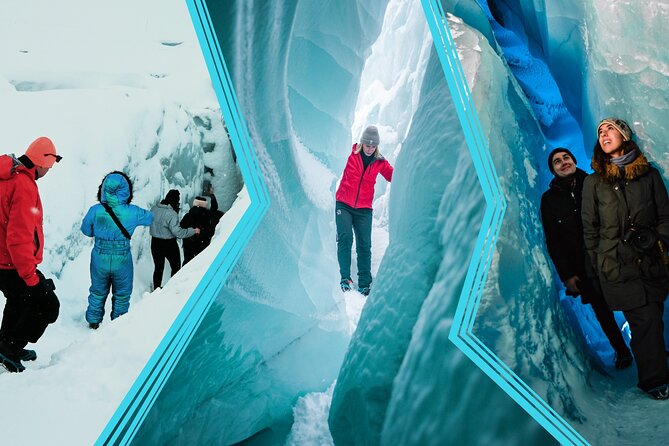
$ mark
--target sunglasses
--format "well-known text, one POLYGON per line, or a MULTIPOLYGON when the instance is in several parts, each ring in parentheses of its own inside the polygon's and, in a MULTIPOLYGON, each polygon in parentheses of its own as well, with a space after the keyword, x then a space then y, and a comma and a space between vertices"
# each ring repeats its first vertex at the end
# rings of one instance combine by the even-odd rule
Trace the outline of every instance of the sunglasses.
POLYGON ((52 156, 56 158, 56 163, 59 163, 63 158, 62 156, 53 154, 44 154, 44 156, 52 156))

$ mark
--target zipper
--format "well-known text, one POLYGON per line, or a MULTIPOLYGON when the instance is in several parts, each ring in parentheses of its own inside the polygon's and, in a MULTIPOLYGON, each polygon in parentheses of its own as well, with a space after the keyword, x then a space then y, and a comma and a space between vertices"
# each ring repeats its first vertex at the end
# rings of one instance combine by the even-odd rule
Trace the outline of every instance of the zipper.
POLYGON ((359 196, 361 186, 366 170, 366 168, 361 176, 361 178, 358 187, 356 197, 354 204, 354 208, 357 208, 357 203, 359 196))
POLYGON ((362 161, 362 155, 360 155, 361 164, 363 165, 363 171, 358 187, 354 204, 354 208, 357 208, 357 203, 359 196, 361 185, 364 178, 365 172, 366 174, 366 169, 370 167, 376 160, 377 159, 372 160, 367 167, 364 167, 364 163, 362 161))

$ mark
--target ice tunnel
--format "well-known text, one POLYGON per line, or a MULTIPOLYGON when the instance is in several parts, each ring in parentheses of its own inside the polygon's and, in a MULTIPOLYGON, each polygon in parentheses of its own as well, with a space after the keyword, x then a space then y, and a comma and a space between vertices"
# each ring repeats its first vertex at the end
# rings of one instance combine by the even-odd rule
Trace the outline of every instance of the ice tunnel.
MULTIPOLYGON (((296 398, 334 386, 325 438, 338 444, 550 444, 554 439, 447 340, 486 205, 441 66, 433 48, 426 49, 420 40, 429 39, 417 1, 380 1, 338 2, 207 2, 208 7, 271 197, 271 207, 135 438, 135 444, 283 444, 288 438, 300 445, 292 428, 296 398), (354 333, 350 334, 345 299, 338 290, 333 219, 334 186, 355 135, 368 121, 382 124, 388 154, 397 169, 391 186, 378 191, 376 226, 389 234, 373 287, 354 333)), ((594 140, 593 127, 602 115, 627 116, 645 150, 663 173, 667 160, 660 144, 668 112, 667 59, 661 30, 669 12, 661 1, 646 3, 633 13, 626 2, 592 0, 587 2, 497 1, 442 1, 472 95, 508 205, 476 320, 476 335, 588 442, 610 444, 655 443, 669 435, 660 404, 643 396, 634 387, 635 371, 614 372, 584 306, 563 299, 553 277, 538 216, 539 199, 547 184, 545 156, 554 142, 579 144, 585 161, 594 140), (541 79, 552 86, 550 101, 542 99, 546 83, 534 84, 537 68, 530 63, 541 65, 541 79), (566 128, 583 132, 560 139, 566 128), (519 75, 509 57, 525 70, 519 75)))

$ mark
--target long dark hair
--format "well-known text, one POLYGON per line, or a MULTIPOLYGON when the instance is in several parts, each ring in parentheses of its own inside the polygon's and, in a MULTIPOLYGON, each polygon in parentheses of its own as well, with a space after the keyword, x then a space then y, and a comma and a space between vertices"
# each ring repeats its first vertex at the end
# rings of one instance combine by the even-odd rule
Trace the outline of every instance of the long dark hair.
MULTIPOLYGON (((593 150, 593 157, 591 167, 597 172, 602 172, 606 170, 606 165, 610 162, 611 156, 605 153, 602 148, 598 139, 593 150)), ((623 141, 621 145, 623 149, 623 155, 631 152, 635 150, 640 151, 639 147, 634 141, 631 140, 627 141, 623 141)))
POLYGON ((122 176, 127 181, 129 188, 130 195, 129 193, 128 205, 132 201, 133 197, 133 186, 132 182, 128 176, 128 175, 123 172, 119 171, 113 171, 105 175, 98 188, 97 197, 98 202, 101 202, 101 196, 102 186, 104 182, 108 176, 114 174, 118 174, 122 176))

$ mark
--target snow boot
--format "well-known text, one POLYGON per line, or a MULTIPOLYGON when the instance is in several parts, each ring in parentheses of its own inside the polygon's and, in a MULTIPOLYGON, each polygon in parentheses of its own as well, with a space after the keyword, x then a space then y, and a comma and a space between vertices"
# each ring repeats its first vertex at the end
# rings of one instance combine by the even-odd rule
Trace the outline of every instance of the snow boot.
POLYGON ((647 394, 652 398, 658 400, 664 400, 669 398, 669 384, 664 384, 659 386, 658 386, 647 391, 647 394))
POLYGON ((20 353, 19 354, 19 359, 22 361, 32 361, 37 359, 37 355, 35 351, 33 350, 26 349, 22 349, 20 353))
POLYGON ((351 290, 352 288, 352 283, 353 283, 351 279, 341 279, 340 284, 341 289, 343 292, 347 292, 351 290))
POLYGON ((369 295, 371 290, 370 287, 361 287, 357 290, 364 296, 368 296, 369 295))
POLYGON ((20 358, 17 356, 11 347, 11 345, 5 341, 0 341, 0 365, 4 366, 7 371, 14 373, 18 373, 22 372, 26 369, 21 362, 20 358))
POLYGON ((91 322, 93 323, 89 323, 89 328, 95 330, 97 330, 98 329, 100 324, 99 323, 95 323, 91 322))
POLYGON ((629 353, 622 355, 618 355, 620 354, 616 353, 614 363, 615 368, 619 370, 621 370, 627 368, 631 366, 633 362, 633 358, 631 354, 629 353))

